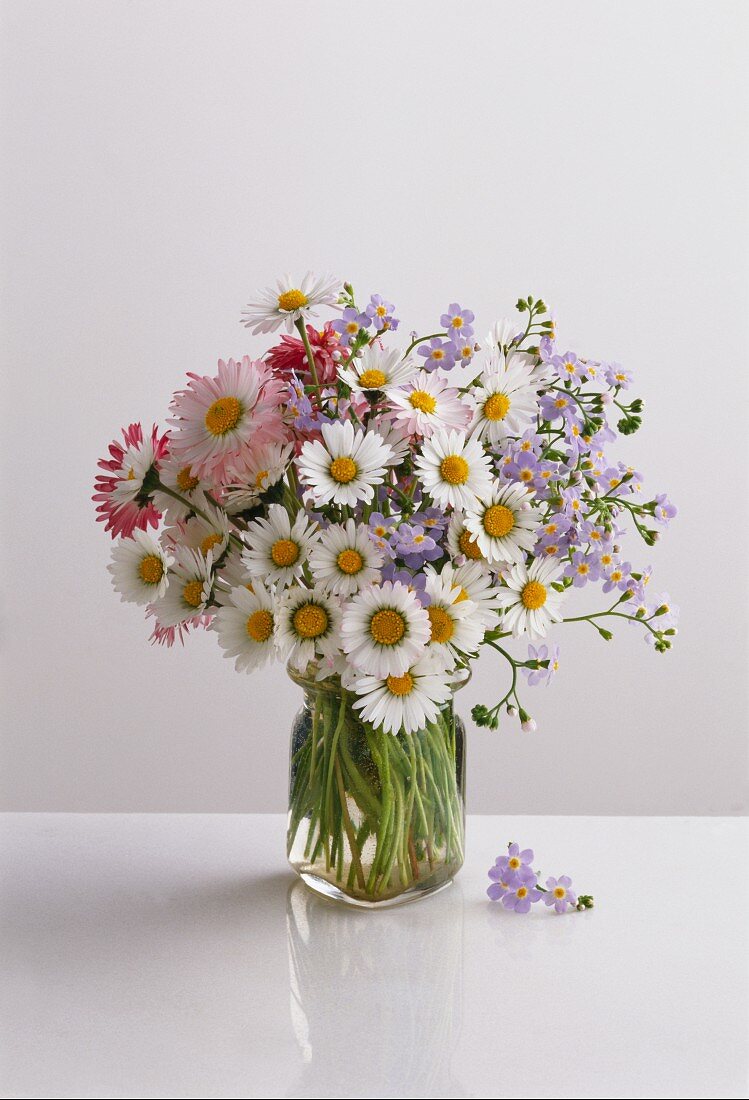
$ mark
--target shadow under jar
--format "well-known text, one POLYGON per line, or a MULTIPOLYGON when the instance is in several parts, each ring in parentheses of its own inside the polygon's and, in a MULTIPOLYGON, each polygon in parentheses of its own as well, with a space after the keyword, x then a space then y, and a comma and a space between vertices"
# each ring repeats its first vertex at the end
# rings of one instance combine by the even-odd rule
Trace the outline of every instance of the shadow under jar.
MULTIPOLYGON (((287 848, 289 863, 309 887, 331 898, 361 907, 383 907, 425 896, 448 884, 463 864, 465 831, 465 726, 454 710, 452 697, 440 708, 436 721, 411 734, 391 735, 364 723, 353 706, 358 696, 342 688, 338 677, 316 682, 312 665, 302 674, 289 666, 288 675, 304 690, 304 703, 292 727, 287 848)), ((466 683, 469 675, 453 686, 453 692, 466 683)))

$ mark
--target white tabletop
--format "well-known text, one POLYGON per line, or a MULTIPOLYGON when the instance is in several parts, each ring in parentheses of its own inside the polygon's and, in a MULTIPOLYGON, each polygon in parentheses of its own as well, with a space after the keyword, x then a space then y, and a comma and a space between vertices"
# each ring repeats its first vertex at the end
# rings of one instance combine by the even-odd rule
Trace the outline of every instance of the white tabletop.
POLYGON ((274 815, 49 815, 4 815, 2 841, 5 976, 3 980, 2 1097, 35 1097, 716 1097, 747 1095, 747 822, 741 819, 476 817, 469 819, 467 864, 452 886, 430 898, 383 912, 348 911, 310 893, 284 864, 284 818, 274 815), (596 896, 594 911, 556 916, 541 905, 522 918, 488 901, 486 870, 510 838, 535 848, 543 875, 569 873, 578 888, 596 896))

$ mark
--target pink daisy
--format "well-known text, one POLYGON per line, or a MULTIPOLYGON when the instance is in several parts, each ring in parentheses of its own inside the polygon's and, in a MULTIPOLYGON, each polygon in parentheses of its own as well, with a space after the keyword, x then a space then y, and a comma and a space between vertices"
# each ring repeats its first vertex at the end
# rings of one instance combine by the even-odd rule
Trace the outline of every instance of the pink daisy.
MULTIPOLYGON (((149 640, 152 645, 164 645, 170 648, 178 641, 182 646, 190 632, 202 628, 207 629, 211 624, 213 617, 213 612, 204 612, 191 619, 173 626, 163 626, 157 620, 149 640)), ((155 617, 155 611, 151 605, 146 610, 146 617, 155 617)))
POLYGON ((189 466, 194 475, 221 483, 232 477, 234 467, 243 467, 242 452, 252 442, 253 446, 278 437, 281 425, 280 405, 284 398, 286 388, 282 380, 274 378, 270 367, 261 360, 253 361, 246 355, 240 362, 219 360, 217 377, 209 377, 188 373, 189 383, 187 388, 175 394, 171 406, 174 417, 168 421, 173 427, 170 444, 170 450, 189 466))
POLYGON ((122 429, 124 445, 116 439, 108 447, 110 457, 100 459, 97 465, 101 471, 95 478, 93 501, 97 504, 97 520, 105 523, 105 530, 111 532, 113 538, 130 537, 135 529, 147 530, 149 526, 157 527, 162 514, 154 507, 150 497, 140 492, 145 475, 166 455, 168 447, 167 434, 159 437, 157 426, 153 426, 150 439, 144 439, 141 424, 136 423, 122 429), (138 493, 134 494, 126 490, 130 482, 137 482, 138 493), (135 466, 139 470, 136 477, 135 466))
MULTIPOLYGON (((310 325, 306 326, 309 340, 314 358, 319 382, 323 384, 334 383, 337 378, 337 364, 332 353, 340 351, 339 336, 332 326, 332 322, 327 322, 321 331, 310 325)), ((279 344, 269 350, 266 357, 266 361, 276 374, 289 380, 292 375, 310 375, 306 360, 306 350, 301 339, 288 335, 283 335, 279 344)), ((348 353, 341 352, 342 356, 348 353)))

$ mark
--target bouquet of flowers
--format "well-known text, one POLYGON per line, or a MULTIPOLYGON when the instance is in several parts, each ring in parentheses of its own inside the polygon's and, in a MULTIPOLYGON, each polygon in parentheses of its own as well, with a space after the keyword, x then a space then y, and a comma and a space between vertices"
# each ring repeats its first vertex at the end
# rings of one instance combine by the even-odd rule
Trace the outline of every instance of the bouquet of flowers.
POLYGON ((529 296, 517 302, 518 319, 497 321, 482 343, 476 340, 474 313, 453 302, 430 333, 399 340, 395 307, 378 293, 362 304, 350 284, 307 275, 299 284, 285 277, 245 308, 243 322, 256 335, 287 331, 261 356, 219 361, 216 375, 188 374, 186 386, 173 394, 167 431, 130 424, 100 462, 93 500, 115 543, 110 573, 121 599, 145 606, 156 643, 171 645, 196 630, 209 629, 240 672, 283 658, 308 694, 307 714, 292 743, 290 847, 305 820, 302 863, 367 896, 389 896, 439 861, 452 866, 462 858, 460 737, 451 709, 452 695, 483 645, 507 663, 509 685, 499 698, 473 708, 476 724, 496 728, 502 716, 536 727, 520 696, 522 672, 529 688, 554 678, 560 650, 548 635, 557 624, 586 621, 607 641, 616 621, 638 625, 658 653, 671 648, 677 613, 666 595, 650 596, 650 570, 623 560, 619 541, 629 521, 649 547, 677 512, 664 494, 647 495, 639 471, 609 456, 617 433, 632 434, 641 424, 642 401, 629 397, 630 371, 559 348, 546 304, 529 296), (564 617, 569 588, 599 588, 605 603, 589 613, 564 617), (309 323, 322 308, 333 312, 320 329, 309 323), (522 638, 526 652, 511 649, 522 638))

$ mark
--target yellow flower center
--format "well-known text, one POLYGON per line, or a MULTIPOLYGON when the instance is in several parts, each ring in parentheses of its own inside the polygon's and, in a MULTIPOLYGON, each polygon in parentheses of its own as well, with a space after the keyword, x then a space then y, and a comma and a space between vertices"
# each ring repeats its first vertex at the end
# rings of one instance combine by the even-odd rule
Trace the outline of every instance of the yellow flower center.
POLYGON ((439 348, 432 350, 432 358, 438 361, 444 358, 444 351, 439 348))
POLYGON ((182 595, 183 601, 192 607, 197 608, 203 603, 203 580, 196 579, 187 583, 183 588, 182 595))
POLYGON ((414 686, 413 678, 409 672, 407 672, 401 676, 395 676, 391 675, 387 677, 386 684, 391 694, 398 696, 402 696, 410 694, 414 686))
POLYGON ((139 575, 143 583, 150 585, 158 584, 162 579, 164 571, 162 559, 156 555, 148 555, 140 561, 138 569, 139 575))
POLYGON ((571 375, 575 373, 575 364, 569 361, 564 362, 564 369, 567 373, 571 375))
POLYGON ((177 487, 182 493, 194 490, 199 483, 199 478, 192 475, 190 466, 186 466, 179 471, 176 478, 177 487))
POLYGON ((356 549, 348 548, 339 553, 337 560, 337 565, 342 572, 348 575, 352 575, 358 573, 363 567, 364 562, 361 554, 356 549))
POLYGON ((346 325, 346 332, 353 335, 358 332, 359 326, 357 322, 353 321, 349 321, 346 325))
POLYGON ((559 409, 565 408, 568 403, 565 398, 559 397, 554 402, 554 406, 559 409))
POLYGON ((315 604, 308 604, 299 608, 295 613, 293 619, 293 625, 297 634, 305 638, 317 638, 327 630, 330 618, 324 608, 315 604))
POLYGON ((458 315, 452 318, 451 325, 452 328, 459 329, 463 327, 464 321, 462 317, 458 315))
POLYGON ((299 556, 299 547, 292 539, 279 539, 271 546, 271 558, 274 564, 279 567, 287 567, 293 565, 297 560, 299 556))
POLYGON ((249 637, 254 641, 260 643, 267 641, 273 633, 273 617, 270 611, 266 609, 258 609, 249 616, 246 623, 246 631, 249 637))
POLYGON ((278 308, 283 311, 289 312, 304 307, 308 302, 308 298, 304 293, 297 289, 289 289, 278 296, 278 308))
POLYGON ((207 556, 208 552, 215 546, 221 543, 222 539, 222 535, 218 533, 211 533, 202 540, 201 547, 201 551, 204 556, 207 556))
POLYGON ((382 305, 378 305, 376 308, 376 314, 381 317, 385 316, 387 312, 386 308, 382 305))
POLYGON ((535 610, 540 608, 545 604, 547 597, 547 591, 545 586, 536 580, 530 580, 524 587, 521 594, 521 599, 525 608, 529 610, 535 610))
POLYGON ((525 898, 528 893, 528 887, 522 886, 517 889, 516 893, 517 899, 521 899, 525 898))
POLYGON ((357 466, 352 458, 343 456, 334 459, 329 469, 330 476, 339 484, 346 484, 352 481, 357 475, 357 466))
POLYGON ((466 528, 461 533, 458 539, 458 546, 462 554, 470 560, 482 560, 483 554, 479 547, 477 541, 466 528))
POLYGON ((510 408, 510 400, 504 393, 494 393, 488 397, 484 404, 483 409, 486 419, 496 422, 504 419, 510 408))
POLYGON ((219 399, 212 404, 205 415, 205 425, 210 434, 217 437, 225 435, 236 427, 242 415, 242 407, 240 401, 234 396, 227 396, 219 399))
POLYGON ((412 407, 419 411, 429 414, 434 412, 437 404, 436 398, 426 391, 422 390, 414 390, 410 396, 409 400, 412 407))
POLYGON ((131 467, 129 470, 127 477, 127 480, 135 480, 135 473, 133 468, 131 467))
POLYGON ((440 467, 440 471, 442 478, 450 484, 455 485, 461 485, 466 483, 470 472, 469 465, 463 457, 458 455, 449 455, 442 460, 440 467))
POLYGON ((452 618, 443 608, 436 606, 430 606, 427 610, 431 625, 431 642, 444 643, 449 641, 454 632, 454 623, 452 618))
POLYGON ((362 389, 367 390, 375 390, 380 388, 386 383, 387 379, 386 375, 381 371, 377 369, 369 369, 362 373, 359 380, 362 389))
POLYGON ((255 477, 255 488, 258 489, 262 488, 263 481, 268 475, 269 471, 264 469, 258 471, 255 477))
POLYGON ((491 537, 500 538, 506 536, 513 528, 515 524, 515 518, 513 512, 505 506, 500 504, 490 505, 484 514, 482 522, 485 530, 491 537))
POLYGON ((521 860, 517 857, 511 857, 508 862, 508 867, 513 870, 517 870, 521 865, 521 860))
POLYGON ((406 628, 406 623, 402 613, 392 609, 381 609, 373 615, 369 625, 370 635, 378 644, 388 646, 397 644, 405 634, 406 628))
POLYGON ((577 570, 578 575, 584 576, 589 573, 589 564, 582 562, 577 565, 577 570))
POLYGON ((557 886, 554 890, 553 893, 556 898, 561 899, 565 897, 566 892, 565 888, 561 886, 557 886))
POLYGON ((464 601, 469 598, 469 594, 465 588, 459 585, 453 586, 453 591, 458 590, 458 594, 455 598, 454 602, 457 603, 464 601))

